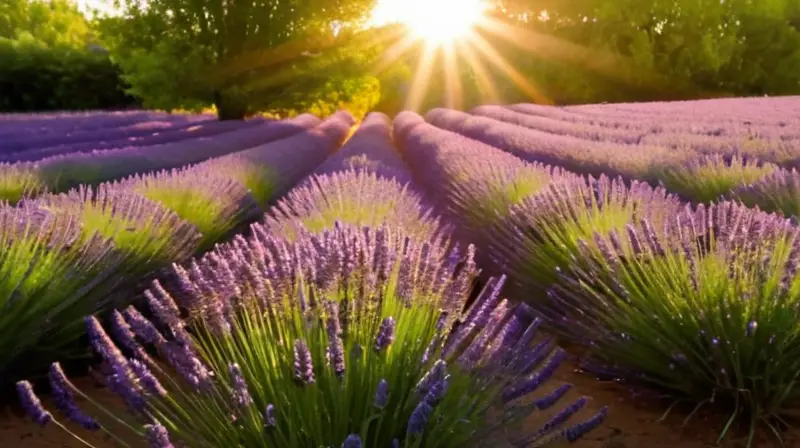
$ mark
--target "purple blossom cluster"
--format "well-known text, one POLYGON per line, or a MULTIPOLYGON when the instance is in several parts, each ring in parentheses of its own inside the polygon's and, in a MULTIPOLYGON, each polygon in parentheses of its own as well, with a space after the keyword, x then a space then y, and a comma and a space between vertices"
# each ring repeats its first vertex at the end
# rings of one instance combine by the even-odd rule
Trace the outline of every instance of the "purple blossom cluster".
MULTIPOLYGON (((245 425, 251 415, 258 415, 258 434, 278 441, 303 404, 317 394, 332 394, 346 386, 346 378, 376 369, 367 408, 394 415, 398 400, 415 400, 417 404, 407 414, 407 426, 384 436, 394 445, 433 433, 440 418, 462 419, 457 415, 489 412, 500 399, 504 421, 512 422, 538 409, 542 419, 537 428, 512 436, 520 442, 542 444, 555 439, 576 439, 595 427, 606 416, 605 408, 582 422, 566 424, 588 401, 582 396, 558 408, 569 387, 540 395, 532 408, 524 399, 539 392, 565 358, 565 353, 546 340, 536 343, 540 323, 525 305, 513 306, 500 296, 505 279, 490 280, 472 307, 463 310, 472 281, 477 273, 470 249, 463 255, 440 240, 417 241, 408 237, 401 229, 339 225, 321 234, 306 234, 294 242, 268 234, 255 225, 253 235, 224 244, 185 268, 176 265, 173 270, 175 290, 169 292, 156 280, 146 295, 153 318, 149 320, 131 308, 112 317, 112 339, 95 316, 86 319, 90 341, 105 363, 109 388, 125 400, 130 411, 147 422, 145 436, 152 447, 166 447, 183 440, 220 440, 221 434, 240 432, 235 425, 203 427, 209 416, 193 418, 193 412, 217 412, 206 406, 186 407, 195 393, 214 401, 223 414, 245 425), (276 365, 255 364, 246 357, 235 358, 222 365, 203 340, 224 351, 222 340, 246 335, 244 323, 258 315, 265 316, 278 326, 299 316, 304 327, 312 328, 320 315, 321 332, 330 338, 324 346, 328 365, 319 363, 316 338, 309 336, 294 338, 288 359, 275 359, 276 365), (156 377, 169 374, 152 363, 142 344, 154 345, 160 358, 189 383, 186 389, 174 389, 156 377), (288 368, 294 385, 281 391, 260 387, 254 372, 267 368, 269 382, 282 376, 281 369, 288 368), (450 393, 451 383, 470 384, 476 395, 498 390, 498 397, 470 403, 474 396, 450 393), (419 318, 433 323, 430 343, 418 340, 410 328, 422 325, 419 318), (419 355, 426 346, 433 346, 432 356, 423 362, 401 362, 404 351, 419 355), (419 372, 418 382, 398 381, 400 372, 378 368, 380 362, 403 370, 401 378, 419 372), (354 343, 365 328, 374 347, 366 352, 354 343), (227 375, 213 375, 208 364, 227 368, 227 375), (394 316, 375 312, 380 310, 395 309, 394 316), (180 318, 181 309, 189 313, 189 320, 180 318), (180 415, 167 410, 181 405, 180 415), (188 326, 194 326, 199 335, 190 334, 188 326), (167 412, 171 420, 154 417, 167 412), (298 408, 287 413, 286 406, 298 408)), ((63 393, 58 407, 66 417, 96 431, 103 428, 78 408, 71 394, 63 393)), ((26 409, 43 425, 52 419, 26 382, 17 386, 26 409)), ((457 436, 466 442, 490 435, 492 425, 475 420, 475 428, 457 436)), ((363 434, 352 432, 342 438, 344 446, 361 446, 363 434)), ((55 383, 73 389, 57 366, 53 367, 55 383)), ((295 440, 312 437, 311 428, 295 427, 295 440)), ((334 410, 317 404, 307 411, 328 412, 334 410)))
MULTIPOLYGON (((476 244, 480 248, 486 247, 491 236, 485 230, 504 218, 511 207, 526 197, 546 188, 549 183, 564 181, 578 177, 560 169, 548 167, 538 163, 529 163, 488 145, 436 127, 427 123, 419 116, 410 112, 404 112, 395 119, 395 141, 413 168, 419 182, 440 210, 446 213, 447 220, 456 224, 456 235, 460 240, 476 244)), ((479 264, 487 269, 491 269, 488 258, 479 264)), ((489 252, 483 251, 482 258, 486 258, 489 252)))

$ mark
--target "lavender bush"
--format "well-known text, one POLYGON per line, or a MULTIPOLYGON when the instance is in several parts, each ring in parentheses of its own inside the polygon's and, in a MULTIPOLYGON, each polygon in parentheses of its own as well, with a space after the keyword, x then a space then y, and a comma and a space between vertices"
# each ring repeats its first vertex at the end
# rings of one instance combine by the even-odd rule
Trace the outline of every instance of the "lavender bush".
POLYGON ((0 306, 4 310, 0 315, 0 382, 8 381, 11 376, 34 372, 57 357, 76 354, 75 343, 82 333, 81 316, 107 306, 106 295, 118 282, 117 274, 123 270, 124 255, 114 249, 111 239, 95 233, 88 234, 81 231, 80 216, 72 211, 49 211, 34 204, 23 204, 18 207, 0 206, 0 306))
POLYGON ((115 251, 121 253, 126 261, 127 272, 137 276, 142 275, 161 267, 188 259, 196 252, 201 236, 194 226, 183 220, 175 213, 156 202, 150 200, 132 190, 112 184, 102 184, 98 188, 82 187, 64 194, 42 196, 33 201, 42 209, 60 212, 74 213, 81 225, 81 231, 88 237, 96 233, 113 241, 115 251))
POLYGON ((0 200, 15 204, 23 198, 40 194, 47 190, 47 185, 41 178, 35 168, 28 166, 17 166, 12 164, 0 163, 0 200))
POLYGON ((293 238, 304 231, 319 232, 333 226, 337 221, 358 226, 371 226, 388 225, 402 227, 406 233, 422 238, 433 235, 440 231, 440 224, 430 208, 426 208, 423 200, 418 194, 408 190, 408 184, 402 185, 393 177, 388 178, 360 169, 350 169, 336 172, 329 175, 314 175, 292 190, 271 209, 265 217, 264 224, 270 231, 288 238, 293 238))
POLYGON ((775 171, 777 167, 771 164, 762 164, 755 160, 736 157, 727 159, 720 155, 712 155, 699 158, 680 164, 671 164, 655 165, 650 175, 652 179, 662 182, 669 191, 679 194, 685 199, 700 202, 708 202, 716 200, 731 193, 733 189, 741 185, 751 184, 775 171))
POLYGON ((190 167, 185 169, 161 172, 151 175, 135 176, 119 183, 119 187, 129 189, 173 211, 176 215, 197 228, 203 236, 198 249, 206 250, 241 224, 257 219, 259 210, 255 201, 246 188, 234 179, 221 177, 199 167, 190 167))
POLYGON ((800 173, 795 169, 790 170, 778 169, 754 182, 740 186, 734 190, 732 196, 751 206, 756 206, 765 211, 782 213, 786 217, 800 218, 800 173))
POLYGON ((645 183, 634 182, 628 187, 621 178, 613 179, 603 176, 599 178, 575 178, 567 182, 553 183, 537 194, 529 196, 511 210, 507 218, 497 223, 490 232, 489 251, 494 263, 510 274, 513 296, 530 304, 553 320, 552 328, 569 340, 580 334, 568 319, 559 319, 573 310, 561 310, 545 299, 548 288, 559 279, 559 273, 580 262, 581 240, 591 238, 594 233, 604 234, 614 231, 622 231, 630 224, 645 217, 655 227, 663 227, 681 208, 680 200, 660 188, 653 189, 645 183))
POLYGON ((729 202, 684 209, 665 226, 656 226, 644 219, 607 235, 596 234, 580 243, 579 262, 563 272, 563 280, 550 293, 588 349, 587 367, 603 374, 650 385, 696 404, 696 409, 714 404, 732 413, 719 438, 723 437, 738 418, 751 424, 747 445, 752 445, 756 423, 766 423, 777 435, 779 426, 795 415, 800 399, 796 378, 800 369, 799 316, 800 284, 797 266, 800 253, 800 232, 785 219, 729 202))
MULTIPOLYGON (((534 341, 539 321, 530 319, 525 305, 513 306, 499 296, 504 279, 490 281, 473 308, 460 313, 476 271, 470 249, 463 255, 438 239, 422 243, 409 239, 401 229, 340 226, 290 242, 257 229, 249 240, 240 237, 185 268, 175 267, 178 287, 168 292, 156 282, 146 294, 155 318, 151 323, 133 308, 115 316, 110 326, 116 345, 95 318, 86 319, 92 343, 109 366, 108 385, 124 399, 132 415, 116 415, 152 447, 191 446, 223 447, 240 446, 340 446, 455 447, 491 444, 501 446, 542 446, 574 441, 601 423, 607 409, 571 426, 564 426, 588 402, 585 397, 563 403, 569 385, 539 392, 566 355, 547 340, 534 341), (153 359, 139 343, 154 345, 160 356, 153 359), (525 418, 525 425, 516 432, 509 427, 525 418), (179 306, 189 313, 188 321, 178 317, 179 306)), ((104 430, 106 423, 77 408, 67 394, 61 394, 61 410, 68 418, 90 429, 104 430)), ((56 421, 41 405, 27 382, 17 384, 22 403, 39 424, 56 421)), ((55 383, 78 393, 54 366, 55 383)))

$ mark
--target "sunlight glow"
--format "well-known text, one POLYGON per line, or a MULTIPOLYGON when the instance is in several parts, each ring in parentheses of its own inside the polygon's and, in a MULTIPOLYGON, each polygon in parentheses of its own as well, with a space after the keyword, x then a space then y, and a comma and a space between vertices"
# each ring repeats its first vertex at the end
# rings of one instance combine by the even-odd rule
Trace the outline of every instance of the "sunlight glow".
POLYGON ((484 0, 378 0, 376 7, 373 11, 371 23, 378 26, 390 23, 400 23, 406 25, 414 38, 422 40, 431 45, 443 45, 467 36, 482 18, 487 6, 484 0))

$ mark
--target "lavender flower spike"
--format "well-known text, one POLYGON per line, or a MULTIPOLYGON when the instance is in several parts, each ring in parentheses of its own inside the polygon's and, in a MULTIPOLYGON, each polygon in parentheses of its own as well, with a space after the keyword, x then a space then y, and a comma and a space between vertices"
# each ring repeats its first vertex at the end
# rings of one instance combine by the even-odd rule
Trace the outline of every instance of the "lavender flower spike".
POLYGON ((392 317, 386 317, 382 322, 376 338, 375 349, 377 352, 381 352, 394 342, 396 323, 392 317))
POLYGON ((85 413, 78 407, 74 401, 73 395, 70 389, 72 386, 63 371, 59 363, 53 363, 50 368, 48 377, 52 392, 53 398, 56 408, 60 411, 70 420, 80 425, 90 431, 95 431, 100 429, 99 423, 93 418, 85 413))
POLYGON ((294 367, 295 371, 295 378, 303 384, 311 384, 315 383, 315 378, 313 370, 313 363, 311 354, 309 349, 305 342, 299 339, 295 341, 294 357, 295 359, 294 367))
POLYGON ((52 421, 52 415, 44 409, 39 399, 36 395, 30 382, 26 381, 20 381, 16 383, 17 391, 21 404, 24 409, 39 425, 43 426, 52 421))
POLYGON ((157 422, 150 425, 145 425, 146 437, 150 448, 174 448, 174 445, 170 441, 168 432, 164 426, 157 422))
POLYGON ((233 395, 238 407, 245 408, 253 403, 251 396, 248 390, 246 382, 243 376, 239 365, 235 363, 231 363, 229 366, 229 372, 231 380, 233 384, 233 395))
POLYGON ((581 438, 582 436, 598 426, 604 421, 609 411, 608 407, 603 407, 601 410, 587 420, 579 423, 568 428, 563 431, 564 436, 568 442, 573 442, 581 438))
POLYGON ((388 401, 389 386, 387 381, 385 379, 381 379, 377 387, 374 400, 374 406, 379 409, 383 409, 386 405, 388 401))
POLYGON ((272 427, 276 426, 275 410, 275 406, 271 403, 266 406, 264 417, 265 426, 272 427))
POLYGON ((362 448, 362 442, 360 436, 356 434, 350 434, 345 440, 342 445, 342 448, 362 448))

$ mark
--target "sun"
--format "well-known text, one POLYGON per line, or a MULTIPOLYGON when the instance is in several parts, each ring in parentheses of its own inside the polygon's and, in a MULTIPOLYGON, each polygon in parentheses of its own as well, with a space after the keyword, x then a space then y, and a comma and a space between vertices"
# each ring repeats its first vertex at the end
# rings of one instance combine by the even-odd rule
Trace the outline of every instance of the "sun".
POLYGON ((485 0, 379 0, 373 13, 373 22, 378 23, 396 22, 407 26, 412 36, 429 44, 440 45, 457 40, 468 35, 471 31, 482 18, 487 8, 485 0))

